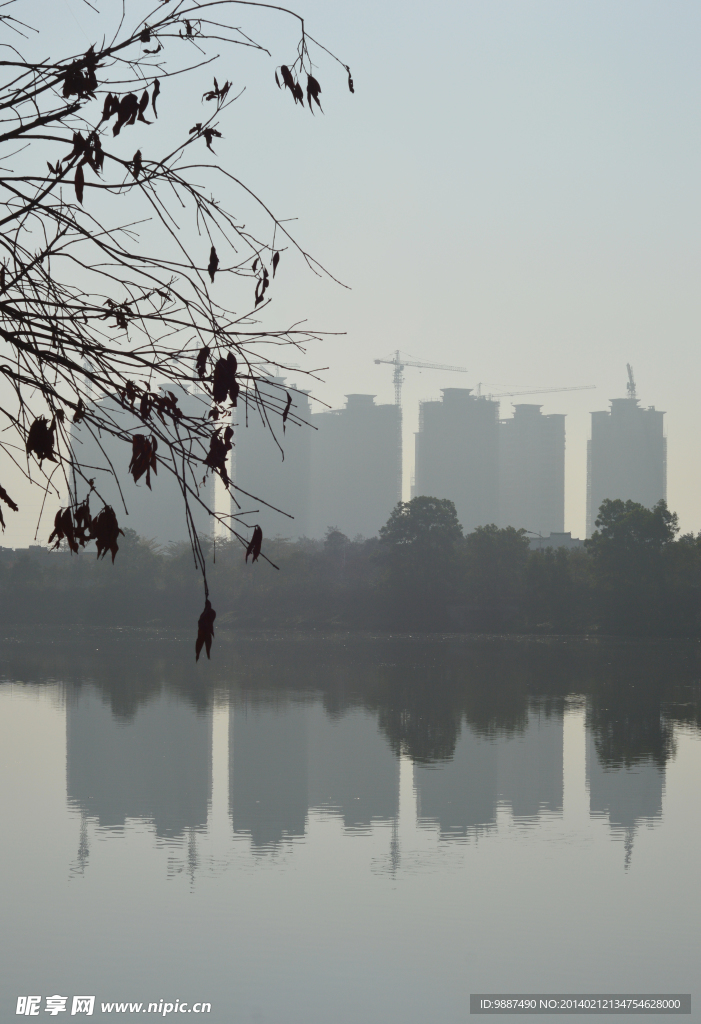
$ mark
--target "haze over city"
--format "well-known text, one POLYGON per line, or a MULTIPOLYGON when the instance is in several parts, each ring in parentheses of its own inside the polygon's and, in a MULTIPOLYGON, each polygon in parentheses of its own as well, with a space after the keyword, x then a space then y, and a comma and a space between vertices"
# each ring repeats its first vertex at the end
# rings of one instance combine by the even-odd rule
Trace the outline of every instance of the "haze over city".
POLYGON ((673 0, 305 1, 300 10, 243 0, 0 0, 0 186, 4 199, 0 221, 0 528, 0 868, 0 1018, 204 1014, 209 1024, 456 1024, 475 1012, 683 1013, 697 1021, 701 820, 701 355, 699 351, 701 7, 673 0))
MULTIPOLYGON (((322 64, 324 114, 312 119, 280 103, 270 69, 245 51, 219 62, 249 88, 229 111, 217 152, 262 194, 279 216, 299 217, 294 228, 305 244, 351 291, 315 277, 290 255, 264 322, 306 321, 316 328, 347 333, 312 344, 306 355, 285 353, 302 368, 327 367, 313 393, 333 408, 342 408, 347 393, 374 393, 379 404, 393 401, 391 368, 373 362, 398 347, 418 360, 467 366, 469 374, 408 370, 404 390, 404 496, 408 498, 419 400, 439 397, 441 387, 488 385, 492 390, 596 384, 597 390, 543 396, 543 414, 566 413, 566 531, 585 536, 586 447, 591 411, 608 408, 608 399, 625 396, 626 362, 634 365, 641 404, 664 410, 669 446, 667 498, 684 531, 701 530, 698 437, 701 422, 695 390, 699 376, 697 275, 699 271, 698 122, 700 11, 679 3, 442 3, 410 10, 395 3, 345 5, 312 3, 304 14, 327 45, 350 62, 356 85, 355 96, 322 64)), ((92 13, 64 0, 57 5, 30 4, 57 45, 80 32, 90 40, 92 13)), ((23 517, 11 517, 2 543, 11 547, 32 544, 40 496, 22 492, 23 517)), ((251 24, 274 48, 287 46, 287 27, 259 12, 251 24)), ((49 515, 37 539, 46 540, 49 515)), ((178 99, 174 88, 162 108, 178 99)), ((506 398, 499 414, 512 414, 506 398)))

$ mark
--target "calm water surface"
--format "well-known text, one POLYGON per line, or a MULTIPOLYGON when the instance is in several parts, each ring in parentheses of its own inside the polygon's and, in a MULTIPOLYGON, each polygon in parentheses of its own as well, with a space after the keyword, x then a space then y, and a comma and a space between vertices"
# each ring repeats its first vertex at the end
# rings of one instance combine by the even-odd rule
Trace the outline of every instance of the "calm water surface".
POLYGON ((701 1021, 699 852, 701 848, 701 644, 454 637, 365 637, 264 634, 218 639, 213 662, 194 666, 191 637, 130 633, 17 634, 0 642, 1 867, 0 1021, 14 1019, 18 995, 64 995, 70 1003, 75 994, 96 996, 94 1017, 113 1019, 99 1007, 106 1002, 211 1002, 212 1012, 199 1019, 218 1022, 392 1022, 465 1021, 471 992, 692 992, 692 1020, 701 1021))

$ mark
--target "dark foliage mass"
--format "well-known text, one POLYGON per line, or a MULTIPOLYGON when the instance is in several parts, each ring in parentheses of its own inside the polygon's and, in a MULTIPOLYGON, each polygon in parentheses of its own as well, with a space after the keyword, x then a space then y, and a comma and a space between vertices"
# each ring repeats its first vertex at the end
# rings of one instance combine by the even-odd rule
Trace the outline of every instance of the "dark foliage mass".
POLYGON ((451 758, 464 726, 485 737, 517 736, 527 728, 530 714, 560 716, 574 694, 585 698, 587 719, 601 764, 612 767, 654 762, 662 768, 673 754, 675 725, 701 730, 701 658, 698 642, 579 638, 463 637, 295 634, 287 639, 262 631, 237 633, 233 643, 223 643, 204 677, 183 654, 184 643, 167 630, 32 630, 29 643, 23 630, 0 648, 0 676, 25 680, 25 687, 59 679, 66 687, 96 687, 115 715, 126 723, 157 694, 165 691, 202 712, 224 693, 245 709, 289 700, 290 693, 307 702, 314 695, 335 718, 360 707, 374 716, 391 749, 425 765, 451 758))
MULTIPOLYGON (((271 54, 233 22, 256 6, 273 10, 294 28, 291 59, 281 69, 285 87, 312 113, 322 110, 312 51, 342 63, 308 35, 303 19, 290 10, 248 0, 175 0, 142 10, 137 24, 127 24, 127 7, 112 4, 96 42, 84 52, 35 57, 29 52, 39 28, 30 24, 35 7, 20 0, 0 12, 4 43, 0 89, 0 143, 2 150, 0 236, 0 393, 2 471, 10 462, 48 497, 62 501, 50 539, 74 552, 95 541, 98 558, 109 549, 114 562, 125 523, 128 489, 139 481, 156 489, 159 473, 176 477, 195 562, 204 580, 206 619, 210 605, 205 551, 195 529, 192 509, 202 505, 256 561, 265 561, 261 536, 236 516, 208 506, 206 476, 218 475, 235 503, 237 490, 227 473, 227 457, 234 443, 230 414, 241 403, 276 435, 290 421, 300 424, 294 400, 271 379, 281 368, 279 352, 274 367, 259 344, 300 347, 313 334, 298 327, 268 330, 258 319, 268 305, 283 250, 297 254, 315 274, 327 273, 296 241, 251 186, 236 178, 236 168, 217 163, 213 143, 232 128, 229 108, 243 93, 245 83, 219 82, 207 66, 215 60, 234 71, 237 46, 271 54), (86 465, 76 440, 74 424, 92 438, 104 457, 100 466, 86 465), (106 476, 116 476, 122 498, 118 509, 101 496, 106 476), (186 414, 178 403, 183 391, 193 391, 201 401, 201 415, 186 414), (105 438, 124 446, 124 458, 116 464, 107 456, 105 438), (191 129, 186 104, 203 113, 191 129)), ((2 479, 0 499, 12 512, 22 511, 2 479)), ((81 567, 68 573, 87 580, 81 567)))
MULTIPOLYGON (((253 563, 258 558, 260 533, 251 538, 248 561, 240 560, 237 544, 201 541, 209 575, 228 608, 217 620, 222 626, 503 633, 572 634, 677 637, 701 633, 701 537, 677 536, 676 518, 662 502, 650 510, 632 502, 608 501, 602 505, 596 533, 584 549, 531 551, 524 531, 487 525, 464 537, 451 502, 427 497, 398 505, 377 538, 352 540, 331 527, 324 541, 269 541, 268 550, 281 572, 253 563)), ((187 623, 198 614, 198 591, 187 544, 161 549, 128 530, 119 541, 120 554, 113 569, 85 557, 37 549, 21 552, 0 551, 0 613, 6 622, 160 625, 187 623)), ((211 647, 214 617, 205 613, 199 618, 198 651, 211 647)), ((117 541, 112 521, 103 526, 102 552, 117 541)))

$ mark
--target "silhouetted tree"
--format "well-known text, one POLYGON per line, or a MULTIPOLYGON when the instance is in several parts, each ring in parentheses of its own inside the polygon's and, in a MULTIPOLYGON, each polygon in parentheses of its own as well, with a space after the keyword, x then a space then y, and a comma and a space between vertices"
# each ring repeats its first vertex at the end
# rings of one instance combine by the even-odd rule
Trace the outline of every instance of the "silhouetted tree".
POLYGON ((384 610, 414 627, 439 628, 446 620, 446 604, 455 599, 455 591, 459 574, 459 553, 463 538, 454 503, 447 499, 419 495, 408 502, 399 502, 380 531, 380 553, 387 567, 386 584, 391 607, 384 610))
POLYGON ((493 524, 477 528, 465 538, 465 581, 470 604, 472 608, 475 625, 487 629, 500 629, 517 620, 524 589, 524 573, 529 554, 529 542, 524 529, 516 529, 512 527, 500 528, 493 524))
POLYGON ((569 633, 586 632, 590 626, 592 617, 590 559, 584 550, 557 548, 531 551, 526 566, 524 580, 525 596, 525 624, 529 629, 557 633, 569 633))
POLYGON ((603 630, 618 633, 649 631, 653 633, 665 632, 668 617, 666 608, 667 580, 665 554, 672 544, 678 529, 678 516, 669 511, 663 499, 650 510, 637 502, 607 499, 601 505, 596 522, 597 530, 585 544, 592 558, 591 567, 593 582, 597 592, 597 617, 603 630))
MULTIPOLYGON (((282 253, 296 251, 316 274, 327 273, 247 184, 217 162, 215 146, 227 130, 225 113, 238 97, 230 80, 211 77, 212 45, 268 51, 230 21, 233 12, 260 6, 292 19, 299 34, 287 64, 278 65, 274 77, 291 104, 321 110, 320 91, 310 47, 335 59, 309 36, 303 19, 286 8, 248 0, 177 0, 160 4, 129 28, 121 5, 115 30, 85 52, 37 59, 19 52, 37 29, 24 23, 19 5, 0 14, 3 29, 15 33, 16 46, 5 43, 1 92, 4 211, 1 216, 0 310, 2 453, 47 495, 68 496, 49 539, 76 551, 94 540, 99 557, 119 550, 121 513, 101 498, 98 471, 122 476, 105 451, 104 436, 122 443, 132 479, 157 488, 157 472, 170 472, 177 479, 195 559, 208 597, 204 552, 191 513, 197 503, 229 530, 256 560, 260 553, 260 532, 245 537, 238 519, 208 506, 203 487, 206 474, 216 474, 236 499, 226 468, 233 441, 230 412, 239 405, 269 426, 296 421, 294 397, 273 382, 260 342, 298 346, 313 335, 299 328, 264 329, 257 317, 269 302, 282 253), (103 466, 85 465, 70 425, 80 423, 104 453, 103 466), (259 234, 218 197, 222 189, 257 209, 264 216, 259 234), (180 389, 195 387, 202 400, 201 415, 184 414, 179 404, 180 389), (182 109, 183 85, 173 106, 174 77, 191 82, 187 95, 197 98, 197 116, 182 109), (167 133, 156 128, 157 118, 168 122, 167 133), (242 285, 233 307, 233 284, 242 285)), ((0 485, 0 502, 17 512, 17 501, 0 485)))

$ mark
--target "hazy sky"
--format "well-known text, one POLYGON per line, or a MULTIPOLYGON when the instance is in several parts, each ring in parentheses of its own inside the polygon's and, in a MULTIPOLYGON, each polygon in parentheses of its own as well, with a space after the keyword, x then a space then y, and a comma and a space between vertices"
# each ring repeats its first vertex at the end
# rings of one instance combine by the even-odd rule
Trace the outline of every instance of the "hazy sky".
MULTIPOLYGON (((699 351, 699 127, 701 7, 684 1, 504 0, 423 3, 302 0, 309 31, 351 66, 357 93, 349 95, 343 70, 321 53, 318 71, 325 114, 312 117, 275 88, 273 67, 294 57, 296 31, 280 14, 238 13, 242 27, 271 48, 273 57, 236 51, 218 61, 214 72, 248 91, 223 117, 219 155, 245 182, 255 185, 279 216, 298 217, 297 235, 351 290, 318 279, 283 256, 266 325, 304 317, 317 328, 348 333, 309 348, 309 366, 330 366, 315 393, 335 408, 350 391, 375 393, 378 401, 393 401, 391 370, 372 361, 398 347, 420 360, 467 366, 469 374, 407 370, 404 394, 406 483, 408 488, 420 399, 438 397, 441 387, 478 384, 555 387, 595 384, 598 390, 543 396, 543 412, 567 413, 566 529, 584 535, 588 413, 625 394, 626 362, 633 363, 641 402, 665 410, 669 441, 668 498, 684 530, 701 530, 699 351)), ((77 0, 27 1, 24 13, 36 25, 62 12, 62 25, 43 41, 60 39, 60 28, 80 22, 86 39, 96 38, 97 19, 77 0)), ((16 515, 1 543, 11 546, 30 541, 16 515)), ((194 118, 204 86, 193 91, 191 112, 176 115, 194 118)), ((175 99, 165 89, 160 104, 164 119, 175 99)), ((511 415, 507 399, 500 415, 511 415)))

